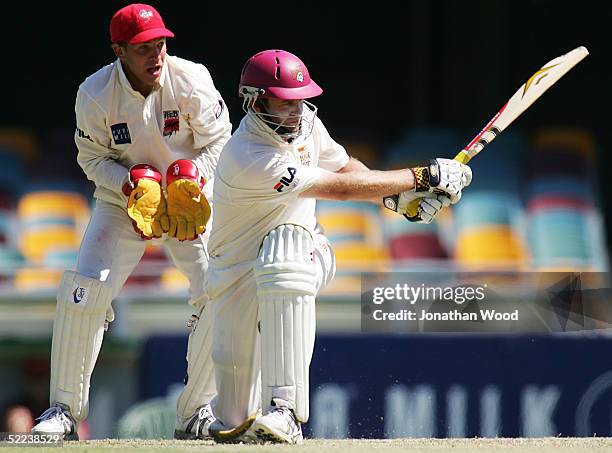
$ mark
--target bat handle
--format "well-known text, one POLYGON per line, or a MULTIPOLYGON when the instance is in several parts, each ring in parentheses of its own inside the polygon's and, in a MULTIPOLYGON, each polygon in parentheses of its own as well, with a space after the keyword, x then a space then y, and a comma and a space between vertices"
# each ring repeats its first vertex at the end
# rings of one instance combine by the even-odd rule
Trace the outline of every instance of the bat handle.
POLYGON ((471 158, 466 150, 462 150, 455 156, 454 160, 455 160, 463 164, 467 164, 471 159, 471 158))

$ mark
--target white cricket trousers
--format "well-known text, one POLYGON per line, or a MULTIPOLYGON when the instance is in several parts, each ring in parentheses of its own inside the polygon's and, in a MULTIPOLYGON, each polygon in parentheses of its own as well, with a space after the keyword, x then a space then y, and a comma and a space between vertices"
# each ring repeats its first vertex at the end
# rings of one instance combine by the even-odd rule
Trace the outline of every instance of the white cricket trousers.
MULTIPOLYGON (((116 298, 128 278, 142 257, 148 242, 142 239, 135 231, 125 209, 119 206, 98 200, 80 247, 77 264, 77 273, 106 282, 112 286, 112 298, 116 298)), ((208 256, 205 244, 210 233, 208 229, 205 234, 192 241, 181 242, 174 238, 165 237, 151 240, 153 244, 164 246, 174 264, 189 280, 190 303, 195 306, 204 293, 205 276, 208 268, 208 256)))
MULTIPOLYGON (((91 218, 80 247, 75 278, 83 280, 91 279, 103 282, 110 289, 99 293, 98 300, 87 301, 87 305, 106 315, 107 320, 114 319, 111 304, 142 257, 147 244, 134 229, 125 209, 103 201, 98 201, 91 218)), ((76 318, 64 309, 72 304, 72 297, 65 290, 59 292, 54 329, 51 365, 50 403, 58 402, 68 405, 77 421, 85 419, 88 413, 89 382, 102 342, 101 320, 93 314, 88 314, 86 309, 78 314, 80 322, 68 322, 76 318), (79 345, 70 345, 70 341, 78 341, 79 345)), ((207 302, 204 285, 208 264, 208 256, 205 244, 208 238, 207 234, 192 241, 181 242, 174 238, 163 237, 154 241, 165 246, 173 262, 189 279, 190 302, 197 310, 207 302)), ((194 407, 209 402, 215 392, 210 356, 212 337, 204 334, 201 347, 208 357, 204 362, 210 367, 210 378, 199 384, 199 395, 207 401, 193 401, 194 407)), ((210 330, 210 316, 200 322, 200 331, 210 330)))
MULTIPOLYGON (((213 316, 213 344, 212 355, 215 371, 215 379, 217 387, 217 396, 212 402, 214 415, 228 428, 238 427, 248 418, 255 415, 262 410, 261 391, 261 364, 260 337, 258 329, 259 314, 256 282, 253 271, 254 262, 246 262, 230 268, 216 269, 212 266, 209 272, 209 293, 213 316)), ((314 233, 315 253, 318 277, 317 290, 324 288, 335 275, 335 257, 327 239, 323 234, 314 233)))

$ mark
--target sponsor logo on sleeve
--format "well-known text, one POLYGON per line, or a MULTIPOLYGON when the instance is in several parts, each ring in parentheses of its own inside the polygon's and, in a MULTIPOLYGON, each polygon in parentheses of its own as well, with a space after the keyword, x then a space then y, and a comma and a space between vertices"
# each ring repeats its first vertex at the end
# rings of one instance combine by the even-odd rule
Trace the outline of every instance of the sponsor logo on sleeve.
POLYGON ((111 125, 111 131, 114 141, 116 145, 125 144, 131 144, 131 139, 130 134, 127 123, 120 123, 111 125))
POLYGON ((294 167, 288 167, 287 170, 289 174, 289 177, 284 176, 280 178, 280 181, 276 183, 274 187, 273 187, 277 192, 282 193, 283 189, 288 186, 293 182, 295 175, 297 171, 294 167))
POLYGON ((163 136, 170 136, 175 133, 179 132, 179 110, 169 110, 163 112, 164 121, 163 132, 163 136))

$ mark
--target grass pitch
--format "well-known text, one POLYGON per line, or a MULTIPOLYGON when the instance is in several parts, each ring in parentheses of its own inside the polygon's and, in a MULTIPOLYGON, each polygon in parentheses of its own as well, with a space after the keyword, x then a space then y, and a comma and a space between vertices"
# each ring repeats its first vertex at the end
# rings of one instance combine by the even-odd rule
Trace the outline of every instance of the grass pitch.
POLYGON ((612 438, 543 438, 539 439, 406 439, 384 440, 326 440, 322 439, 306 440, 301 446, 269 445, 220 445, 205 441, 147 440, 120 440, 114 439, 71 442, 65 442, 62 448, 20 447, 17 451, 25 453, 61 452, 65 453, 86 452, 90 453, 115 452, 152 452, 156 453, 187 452, 211 453, 216 452, 262 453, 267 452, 296 452, 321 453, 326 452, 357 453, 378 452, 437 453, 505 452, 522 453, 542 452, 547 453, 595 453, 612 451, 612 438))

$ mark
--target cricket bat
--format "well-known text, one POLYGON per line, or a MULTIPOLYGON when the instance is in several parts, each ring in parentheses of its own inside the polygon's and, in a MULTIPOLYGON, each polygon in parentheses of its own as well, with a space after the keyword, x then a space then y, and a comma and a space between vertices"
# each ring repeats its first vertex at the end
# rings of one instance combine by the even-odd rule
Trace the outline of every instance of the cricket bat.
POLYGON ((583 45, 573 50, 550 61, 532 75, 514 94, 500 110, 493 117, 473 140, 469 142, 467 146, 458 153, 454 160, 466 164, 490 143, 545 92, 571 69, 589 54, 588 50, 583 45))

